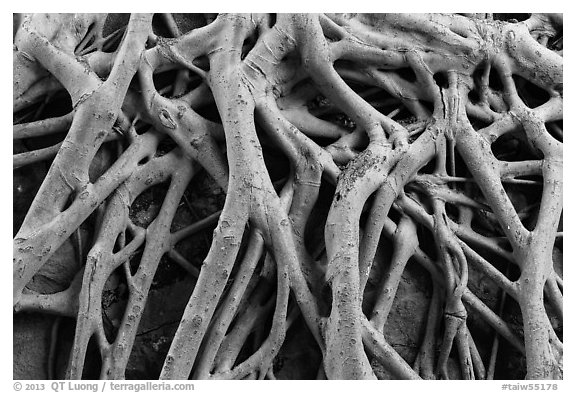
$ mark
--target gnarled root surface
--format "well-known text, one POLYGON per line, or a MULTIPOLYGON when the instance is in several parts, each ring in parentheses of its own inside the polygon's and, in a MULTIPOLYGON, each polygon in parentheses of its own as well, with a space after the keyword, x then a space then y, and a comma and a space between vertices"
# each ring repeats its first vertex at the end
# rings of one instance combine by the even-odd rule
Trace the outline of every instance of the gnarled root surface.
POLYGON ((534 14, 519 22, 494 14, 444 15, 168 15, 131 15, 129 21, 100 14, 33 15, 15 18, 14 56, 14 170, 34 169, 40 185, 21 222, 15 223, 13 279, 14 311, 49 313, 76 320, 65 377, 82 378, 92 345, 99 349, 101 378, 124 378, 156 272, 168 256, 193 277, 194 286, 171 342, 159 377, 167 379, 274 379, 283 345, 289 336, 302 331, 311 336, 322 360, 314 374, 328 379, 423 378, 493 379, 501 341, 523 353, 527 379, 562 379, 562 263, 562 167, 563 73, 561 16, 534 14), (405 273, 411 265, 419 265, 430 287, 414 360, 400 355, 387 332, 405 273), (222 210, 176 229, 174 224, 199 176, 208 176, 226 195, 222 210), (71 242, 75 244, 77 265, 69 266, 67 285, 55 292, 38 291, 32 280, 71 242), (196 233, 216 224, 209 250, 200 266, 183 254, 180 248, 196 233), (125 303, 112 327, 103 320, 105 290, 115 283, 127 287, 125 303), (154 216, 144 225, 133 217, 135 201, 155 187, 165 191, 154 216), (487 280, 503 301, 495 305, 484 302, 477 280, 487 280), (502 305, 519 306, 521 323, 512 327, 502 305), (472 321, 490 326, 494 342, 478 336, 472 321))

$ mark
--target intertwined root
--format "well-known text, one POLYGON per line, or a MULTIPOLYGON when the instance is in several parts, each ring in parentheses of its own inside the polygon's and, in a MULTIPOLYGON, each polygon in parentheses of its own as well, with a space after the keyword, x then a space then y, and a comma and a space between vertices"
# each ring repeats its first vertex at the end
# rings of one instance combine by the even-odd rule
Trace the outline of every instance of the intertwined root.
POLYGON ((101 357, 101 378, 124 378, 156 271, 166 254, 195 278, 195 285, 166 356, 160 378, 274 378, 278 357, 290 329, 308 329, 322 358, 317 378, 345 379, 396 378, 494 378, 499 339, 504 339, 526 356, 527 378, 562 378, 562 342, 550 319, 562 319, 562 267, 551 258, 562 251, 562 16, 536 14, 516 23, 494 20, 493 15, 198 15, 131 15, 129 22, 92 13, 88 15, 28 15, 16 19, 14 57, 15 169, 48 162, 49 168, 14 238, 14 309, 76 318, 75 333, 65 376, 82 379, 89 345, 95 341, 101 357), (408 262, 416 262, 429 273, 431 298, 413 365, 397 353, 384 337, 408 262), (227 194, 222 211, 174 231, 175 215, 202 170, 227 194), (72 240, 79 260, 65 289, 54 293, 40 293, 29 283, 72 240), (502 314, 502 306, 488 306, 469 284, 479 277, 487 277, 503 299, 520 305, 523 329, 514 330, 502 314), (126 304, 113 331, 103 324, 103 292, 114 276, 129 288, 126 304), (141 194, 162 183, 167 190, 156 217, 146 227, 135 221, 130 209, 141 194), (217 221, 210 248, 201 268, 193 266, 176 246, 217 221), (488 324, 498 334, 488 346, 474 337, 469 315, 488 324), (68 113, 53 113, 69 99, 68 113), (30 142, 39 137, 48 142, 38 148, 30 142), (86 256, 79 242, 90 244, 86 256), (306 324, 294 323, 301 314, 306 324), (79 229, 89 229, 88 240, 79 229))

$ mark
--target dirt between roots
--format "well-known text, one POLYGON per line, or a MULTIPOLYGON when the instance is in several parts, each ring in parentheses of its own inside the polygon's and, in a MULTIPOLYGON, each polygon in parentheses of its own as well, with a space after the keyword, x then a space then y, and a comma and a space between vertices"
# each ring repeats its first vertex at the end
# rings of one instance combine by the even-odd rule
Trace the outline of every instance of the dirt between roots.
MULTIPOLYGON (((126 372, 126 379, 157 379, 195 282, 179 265, 164 256, 156 273, 126 372)), ((424 329, 431 291, 427 273, 415 263, 410 262, 402 278, 386 328, 386 338, 392 347, 411 364, 414 360, 420 344, 418 340, 424 329)), ((48 315, 22 313, 14 315, 13 368, 13 379, 47 379, 49 351, 52 340, 52 327, 56 318, 48 315)), ((321 360, 321 355, 308 329, 291 329, 274 364, 274 373, 278 379, 315 379, 315 371, 321 360)), ((176 231, 222 208, 225 196, 205 173, 199 173, 191 184, 179 206, 171 230, 176 231)), ((67 283, 62 281, 62 272, 67 272, 67 279, 71 280, 69 265, 75 264, 75 251, 70 242, 66 242, 28 285, 38 292, 50 293, 65 288, 67 283)), ((162 184, 148 189, 135 200, 130 210, 130 217, 136 225, 147 227, 157 215, 166 192, 166 185, 162 184)), ((210 245, 213 227, 194 235, 178 245, 178 251, 199 269, 210 245)), ((105 290, 103 299, 104 323, 109 333, 113 334, 127 297, 120 284, 115 290, 105 290)), ((523 378, 522 371, 526 368, 521 354, 502 340, 496 379, 500 375, 509 378, 523 378)), ((57 356, 55 360, 56 378, 63 378, 66 366, 65 354, 70 352, 75 323, 72 319, 62 318, 56 341, 57 356)), ((18 198, 22 190, 33 190, 38 188, 32 169, 25 174, 14 177, 14 217, 24 216, 30 197, 18 198)), ((469 281, 473 292, 492 308, 498 300, 497 288, 471 268, 469 281)), ((475 337, 482 337, 477 344, 480 349, 490 348, 493 338, 492 330, 480 319, 470 312, 469 325, 475 337)), ((507 306, 504 318, 518 333, 522 333, 522 323, 518 307, 507 306)), ((451 359, 450 368, 453 378, 460 378, 458 364, 451 359)), ((374 366, 379 378, 393 378, 384 369, 378 367, 374 366)), ((366 291, 370 292, 371 282, 378 283, 379 277, 371 277, 366 291)), ((301 316, 295 323, 305 326, 301 316)), ((141 256, 136 254, 133 260, 141 256)))
MULTIPOLYGON (((126 372, 126 379, 154 379, 158 377, 183 311, 192 292, 195 279, 177 264, 164 255, 156 273, 126 372)), ((410 262, 403 275, 385 331, 388 342, 404 358, 412 364, 417 354, 431 296, 430 282, 425 271, 418 264, 410 262)), ((14 357, 13 378, 46 379, 50 346, 54 339, 51 334, 55 316, 21 313, 14 315, 14 334, 13 349, 14 357)), ((315 371, 321 360, 321 355, 308 329, 290 329, 281 350, 274 363, 274 373, 278 379, 316 379, 315 371)), ((225 197, 207 175, 201 173, 187 190, 172 224, 172 231, 180 229, 220 209, 225 197)), ((30 285, 37 291, 50 292, 63 289, 67 283, 53 281, 66 269, 65 264, 74 264, 74 249, 68 241, 36 276, 30 285)), ((137 198, 131 207, 130 216, 135 224, 147 227, 158 212, 166 191, 166 184, 149 189, 137 198)), ((117 282, 103 293, 104 324, 112 333, 122 313, 127 294, 117 282)), ((75 322, 63 317, 56 340, 55 377, 63 379, 67 360, 65 354, 70 352, 75 322)), ((190 239, 179 244, 178 251, 199 268, 209 248, 213 227, 193 235, 190 239)), ((502 349, 499 357, 498 374, 512 378, 522 378, 524 367, 522 356, 501 340, 502 349)), ((472 289, 488 306, 497 303, 497 290, 488 279, 483 279, 475 270, 470 269, 472 289)), ((475 337, 482 337, 477 344, 480 349, 490 348, 494 335, 484 322, 471 313, 469 317, 469 325, 475 337)), ((508 307, 505 314, 507 322, 520 333, 522 325, 519 309, 508 307)), ((14 190, 30 181, 30 177, 15 177, 14 190)), ((459 365, 451 359, 450 370, 453 378, 459 378, 459 365)), ((376 366, 377 361, 374 365, 379 378, 393 378, 384 369, 376 366)), ((374 291, 373 285, 379 281, 379 277, 372 276, 368 283, 367 292, 374 291)), ((15 198, 15 216, 19 213, 20 202, 15 198)), ((295 324, 306 326, 300 316, 295 324)), ((99 378, 88 373, 87 377, 99 378)), ((96 360, 94 369, 99 368, 96 360)))

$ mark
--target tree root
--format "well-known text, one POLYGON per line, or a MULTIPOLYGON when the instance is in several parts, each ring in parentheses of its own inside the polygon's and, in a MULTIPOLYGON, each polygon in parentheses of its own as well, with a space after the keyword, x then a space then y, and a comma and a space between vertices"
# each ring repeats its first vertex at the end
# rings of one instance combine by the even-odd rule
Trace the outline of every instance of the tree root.
MULTIPOLYGON (((494 379, 500 337, 526 356, 527 379, 563 378, 563 351, 561 337, 563 286, 561 267, 562 237, 562 106, 563 102, 562 17, 537 13, 518 23, 495 20, 499 14, 351 14, 207 15, 197 20, 175 15, 132 15, 128 23, 111 24, 105 15, 31 15, 15 20, 14 51, 14 170, 31 172, 40 165, 49 167, 14 237, 13 312, 43 312, 76 319, 66 378, 82 379, 93 342, 99 350, 102 379, 125 379, 153 282, 165 255, 181 267, 194 286, 160 370, 161 379, 281 379, 285 374, 280 365, 294 337, 308 337, 321 361, 313 376, 319 379, 374 379, 385 374, 401 379, 494 379), (429 302, 412 365, 387 342, 412 260, 427 272, 429 302), (87 230, 89 251, 80 242, 76 250, 78 262, 63 289, 48 294, 33 283, 51 265, 67 240, 87 230), (227 197, 215 213, 197 213, 189 196, 205 174, 227 197), (104 288, 122 281, 129 292, 113 330, 105 327, 104 288), (479 291, 479 277, 521 309, 522 327, 515 327, 504 317, 503 308, 479 291), (207 254, 201 265, 180 246, 216 223, 207 254), (145 224, 135 218, 143 197, 157 186, 167 192, 145 224), (494 330, 496 339, 487 346, 477 335, 477 319, 494 330), (179 217, 180 204, 193 219, 179 217)), ((57 376, 54 337, 49 362, 49 378, 57 376)))

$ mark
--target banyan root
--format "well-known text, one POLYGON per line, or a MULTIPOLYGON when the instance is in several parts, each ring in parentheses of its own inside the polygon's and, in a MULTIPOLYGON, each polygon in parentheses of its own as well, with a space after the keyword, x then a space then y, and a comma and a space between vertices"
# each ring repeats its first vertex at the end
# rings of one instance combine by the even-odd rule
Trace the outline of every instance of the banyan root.
POLYGON ((162 272, 170 263, 180 269, 172 282, 186 283, 187 291, 165 301, 181 305, 176 322, 154 314, 157 326, 173 326, 162 350, 155 349, 159 364, 148 377, 167 379, 276 379, 291 378, 366 379, 491 379, 496 378, 559 379, 563 377, 562 173, 563 163, 563 18, 555 14, 192 14, 133 14, 128 18, 115 14, 24 14, 14 18, 13 77, 15 212, 13 256, 13 311, 55 314, 46 377, 84 378, 98 356, 97 378, 108 379, 134 378, 133 370, 162 272), (67 347, 61 333, 71 321, 73 334, 67 347), (41 286, 51 273, 57 289, 41 286))

